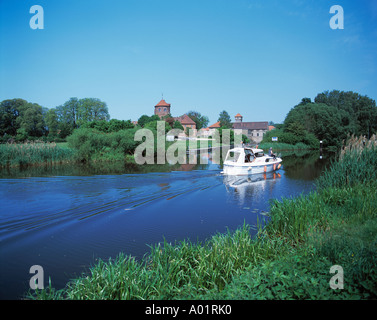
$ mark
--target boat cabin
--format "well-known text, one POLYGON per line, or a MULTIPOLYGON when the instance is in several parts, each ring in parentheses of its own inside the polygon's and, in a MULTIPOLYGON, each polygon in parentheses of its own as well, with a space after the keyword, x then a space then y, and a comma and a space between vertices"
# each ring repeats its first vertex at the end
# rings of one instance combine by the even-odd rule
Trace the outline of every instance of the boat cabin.
POLYGON ((258 158, 264 157, 265 155, 263 150, 262 149, 242 148, 235 148, 230 150, 229 150, 225 159, 226 162, 231 162, 240 164, 253 162, 258 158))

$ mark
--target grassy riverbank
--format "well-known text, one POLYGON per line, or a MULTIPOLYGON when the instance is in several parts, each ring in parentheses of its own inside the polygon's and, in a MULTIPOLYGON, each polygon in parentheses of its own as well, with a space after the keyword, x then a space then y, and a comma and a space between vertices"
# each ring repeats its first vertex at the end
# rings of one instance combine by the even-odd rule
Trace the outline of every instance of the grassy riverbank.
POLYGON ((262 143, 258 145, 259 148, 265 150, 270 148, 271 146, 274 151, 279 150, 311 150, 314 148, 310 146, 300 142, 296 144, 292 144, 276 142, 270 142, 268 143, 262 143))
POLYGON ((250 238, 249 227, 245 225, 234 231, 223 234, 217 234, 204 243, 193 243, 186 241, 151 248, 150 254, 141 262, 122 254, 108 261, 101 261, 92 267, 86 275, 72 281, 62 290, 56 290, 50 287, 34 294, 34 298, 41 299, 373 299, 377 298, 377 258, 375 254, 377 247, 377 185, 376 181, 377 149, 374 142, 367 148, 354 148, 345 152, 340 160, 333 163, 317 182, 318 190, 309 194, 291 199, 276 200, 271 203, 270 220, 266 226, 260 227, 256 238, 250 238), (329 282, 332 276, 329 269, 334 265, 340 265, 344 271, 344 289, 330 289, 329 282))

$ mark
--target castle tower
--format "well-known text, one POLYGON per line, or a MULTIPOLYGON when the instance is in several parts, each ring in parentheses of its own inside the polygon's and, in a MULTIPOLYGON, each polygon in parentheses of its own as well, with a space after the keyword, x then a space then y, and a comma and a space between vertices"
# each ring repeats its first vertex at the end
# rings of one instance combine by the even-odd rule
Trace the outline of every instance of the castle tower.
POLYGON ((170 109, 171 105, 167 103, 166 102, 163 98, 155 107, 155 109, 154 114, 159 116, 161 118, 169 114, 170 114, 170 109))
POLYGON ((243 117, 238 113, 235 117, 235 122, 242 122, 243 117))

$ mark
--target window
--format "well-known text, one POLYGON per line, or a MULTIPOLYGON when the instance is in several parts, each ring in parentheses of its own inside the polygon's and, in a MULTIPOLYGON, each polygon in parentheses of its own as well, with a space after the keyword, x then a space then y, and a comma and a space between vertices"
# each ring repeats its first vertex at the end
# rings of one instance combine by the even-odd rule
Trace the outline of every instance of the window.
POLYGON ((227 156, 225 160, 226 161, 228 161, 237 162, 239 157, 240 157, 241 154, 238 152, 236 152, 230 151, 227 156))

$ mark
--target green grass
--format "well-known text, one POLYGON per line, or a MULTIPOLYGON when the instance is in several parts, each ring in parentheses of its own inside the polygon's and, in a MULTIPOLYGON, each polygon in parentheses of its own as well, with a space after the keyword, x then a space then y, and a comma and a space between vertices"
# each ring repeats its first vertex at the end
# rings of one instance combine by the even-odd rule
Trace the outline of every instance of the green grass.
POLYGON ((32 143, 14 144, 0 144, 0 167, 8 167, 32 165, 47 163, 54 163, 71 161, 75 160, 75 151, 67 147, 61 147, 54 143, 46 143, 30 142, 32 143))
POLYGON ((121 253, 114 259, 107 261, 100 261, 85 274, 69 282, 64 289, 56 290, 50 286, 29 296, 36 299, 377 299, 377 293, 377 191, 377 182, 369 167, 376 155, 376 149, 372 147, 356 154, 350 153, 351 158, 361 154, 356 161, 350 161, 345 154, 341 160, 333 163, 329 170, 318 182, 318 190, 307 195, 289 199, 275 200, 271 202, 270 221, 263 228, 259 227, 256 237, 251 238, 249 226, 245 225, 234 231, 223 234, 216 234, 204 243, 193 243, 189 241, 182 241, 175 244, 166 243, 152 247, 149 253, 141 262, 121 253), (332 265, 341 265, 344 270, 344 289, 332 290, 328 284, 332 276, 329 272, 332 265), (344 174, 348 177, 344 185, 344 174), (362 167, 366 175, 358 167, 362 167))
POLYGON ((258 145, 258 147, 265 150, 265 149, 269 149, 271 146, 273 149, 274 150, 308 150, 312 149, 311 147, 301 142, 298 143, 294 145, 292 144, 283 143, 279 142, 270 142, 268 143, 262 143, 258 145))

